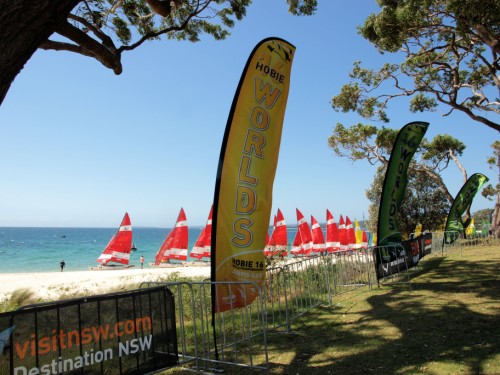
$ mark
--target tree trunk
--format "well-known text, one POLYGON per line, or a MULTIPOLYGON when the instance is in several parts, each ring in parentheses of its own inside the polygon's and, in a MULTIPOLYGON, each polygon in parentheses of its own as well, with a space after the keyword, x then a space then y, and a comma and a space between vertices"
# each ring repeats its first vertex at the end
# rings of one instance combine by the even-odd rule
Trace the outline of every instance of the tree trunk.
POLYGON ((492 233, 495 237, 500 239, 500 192, 498 192, 497 195, 497 199, 494 210, 493 214, 491 232, 492 230, 492 233))
POLYGON ((12 83, 27 62, 38 48, 54 31, 59 24, 66 21, 69 13, 81 0, 0 0, 0 106, 3 101, 12 83))
POLYGON ((493 214, 491 226, 491 232, 495 237, 500 239, 500 188, 499 190, 500 184, 500 150, 496 150, 497 158, 497 165, 499 173, 499 183, 497 186, 497 198, 493 214))

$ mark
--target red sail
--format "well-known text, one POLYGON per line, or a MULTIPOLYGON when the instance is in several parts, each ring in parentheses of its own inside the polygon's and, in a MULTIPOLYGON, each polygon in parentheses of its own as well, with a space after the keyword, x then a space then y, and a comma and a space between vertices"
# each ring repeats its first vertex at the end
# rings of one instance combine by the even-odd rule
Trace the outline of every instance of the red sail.
POLYGON ((274 228, 272 234, 264 251, 265 256, 287 256, 288 252, 288 246, 287 229, 285 221, 282 213, 279 208, 276 214, 274 222, 274 228))
POLYGON ((342 215, 340 216, 339 225, 339 235, 340 249, 343 250, 347 250, 348 246, 347 238, 347 234, 344 220, 342 215))
POLYGON ((191 251, 190 256, 201 260, 210 261, 211 251, 211 240, 212 224, 212 220, 213 206, 212 206, 205 226, 201 232, 191 251))
POLYGON ((346 229, 347 245, 348 249, 355 249, 356 247, 356 240, 355 231, 351 221, 347 215, 346 217, 346 226, 345 224, 346 229))
POLYGON ((317 253, 321 253, 325 251, 325 241, 323 232, 321 227, 317 221, 314 216, 311 215, 311 229, 313 244, 313 252, 317 253))
POLYGON ((270 237, 268 232, 267 234, 266 232, 266 246, 265 246, 263 251, 265 256, 274 256, 273 252, 274 248, 273 249, 274 238, 274 234, 276 226, 277 219, 276 215, 274 215, 273 222, 273 228, 270 237))
POLYGON ((300 232, 297 227, 297 231, 294 238, 290 252, 293 256, 301 255, 305 253, 304 252, 302 245, 302 242, 300 234, 300 232))
POLYGON ((339 230, 330 211, 327 208, 326 213, 327 213, 326 240, 326 249, 329 253, 334 252, 340 250, 339 230))
POLYGON ((365 249, 368 247, 368 240, 366 231, 363 231, 362 236, 362 240, 361 247, 365 249))
POLYGON ((298 228, 301 237, 304 254, 309 255, 312 251, 312 237, 311 230, 308 223, 305 219, 302 213, 297 209, 296 210, 298 228))
POLYGON ((106 265, 111 262, 127 265, 129 264, 130 254, 132 243, 132 228, 130 219, 128 213, 125 213, 120 226, 116 234, 112 238, 99 257, 96 261, 101 264, 106 265))
POLYGON ((167 262, 171 259, 180 260, 187 260, 188 242, 188 229, 186 217, 184 210, 181 208, 174 228, 170 232, 164 241, 157 253, 155 259, 155 265, 158 265, 163 262, 167 262))

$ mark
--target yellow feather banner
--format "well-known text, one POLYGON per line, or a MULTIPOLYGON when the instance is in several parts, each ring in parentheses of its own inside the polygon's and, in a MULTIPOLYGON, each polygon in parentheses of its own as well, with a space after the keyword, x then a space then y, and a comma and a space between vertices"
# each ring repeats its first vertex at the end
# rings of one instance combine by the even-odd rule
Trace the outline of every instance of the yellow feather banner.
POLYGON ((212 288, 213 312, 221 312, 248 305, 256 298, 265 277, 265 260, 263 250, 265 246, 265 237, 268 230, 272 205, 272 189, 276 171, 285 111, 288 95, 292 62, 295 50, 294 46, 279 38, 270 38, 262 41, 255 47, 248 60, 239 83, 232 105, 225 131, 219 162, 214 199, 214 207, 212 227, 211 280, 215 282, 225 282, 212 288))

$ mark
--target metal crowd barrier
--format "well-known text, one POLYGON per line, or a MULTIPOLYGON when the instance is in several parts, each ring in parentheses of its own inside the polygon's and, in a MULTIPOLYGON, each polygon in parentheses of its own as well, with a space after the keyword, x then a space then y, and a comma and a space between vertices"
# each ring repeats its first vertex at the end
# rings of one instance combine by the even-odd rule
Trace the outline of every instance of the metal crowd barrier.
POLYGON ((409 273, 404 271, 409 271, 411 262, 407 258, 412 255, 406 251, 402 245, 390 245, 386 246, 380 246, 372 247, 373 254, 375 261, 375 268, 378 273, 378 278, 377 282, 380 286, 380 280, 388 280, 393 283, 397 283, 402 282, 407 283, 410 288, 411 288, 409 273), (406 282, 401 280, 406 277, 406 282))
POLYGON ((269 373, 267 345, 267 333, 271 331, 292 331, 292 321, 320 304, 331 304, 335 296, 365 286, 371 287, 374 280, 373 254, 371 249, 357 249, 301 258, 291 259, 271 268, 267 269, 265 283, 259 288, 256 284, 251 285, 259 290, 259 297, 246 307, 215 314, 215 321, 212 320, 211 288, 216 284, 227 284, 234 288, 248 283, 213 283, 209 281, 196 282, 146 283, 142 286, 162 285, 169 288, 174 295, 179 359, 179 365, 187 367, 194 371, 216 372, 236 366, 269 373))
POLYGON ((243 285, 251 285, 259 290, 258 286, 252 283, 224 282, 216 283, 205 281, 201 282, 154 282, 144 283, 141 287, 147 286, 162 285, 170 289, 174 296, 176 311, 176 326, 177 332, 179 361, 178 365, 190 368, 195 371, 208 371, 217 372, 227 368, 242 367, 269 373, 266 334, 267 328, 266 313, 261 296, 245 307, 215 314, 215 320, 212 320, 212 312, 211 289, 213 285, 228 285, 230 290, 235 290, 243 285))

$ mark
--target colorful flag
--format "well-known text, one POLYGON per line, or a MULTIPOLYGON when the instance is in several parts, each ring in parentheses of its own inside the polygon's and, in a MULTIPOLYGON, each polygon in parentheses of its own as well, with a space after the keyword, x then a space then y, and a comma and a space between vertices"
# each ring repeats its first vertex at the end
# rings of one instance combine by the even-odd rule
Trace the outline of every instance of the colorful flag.
POLYGON ((402 240, 397 218, 397 213, 405 193, 407 182, 407 170, 411 160, 425 134, 429 124, 425 122, 413 122, 404 126, 399 132, 393 147, 385 176, 379 209, 377 240, 379 246, 384 246, 394 244, 400 244, 402 240))
MULTIPOLYGON (((215 187, 211 263, 211 281, 218 282, 254 283, 257 287, 261 286, 265 276, 265 260, 263 250, 265 246, 265 236, 268 231, 272 202, 272 188, 276 171, 283 123, 289 88, 291 68, 295 47, 282 39, 269 38, 260 42, 253 50, 247 62, 239 83, 231 108, 223 139, 215 187)), ((229 284, 219 284, 212 289, 213 312, 221 312, 248 305, 258 296, 258 288, 249 284, 229 284)))
POLYGON ((389 245, 402 245, 402 239, 397 216, 402 201, 404 197, 408 180, 407 171, 412 158, 420 144, 424 136, 429 124, 425 122, 413 122, 406 125, 399 131, 392 149, 390 159, 388 163, 384 180, 379 208, 378 225, 377 234, 378 246, 381 246, 376 251, 375 264, 377 279, 384 277, 389 269, 392 271, 392 267, 399 271, 398 262, 405 253, 401 248, 389 245))
POLYGON ((359 220, 355 219, 354 227, 355 233, 356 244, 355 248, 360 248, 364 246, 362 246, 363 240, 363 235, 364 231, 362 231, 358 221, 359 220))
POLYGON ((472 202, 475 195, 488 180, 487 177, 480 173, 476 173, 469 178, 462 187, 455 199, 450 209, 446 223, 444 240, 446 244, 452 244, 458 235, 463 233, 464 229, 463 225, 462 216, 472 202), (454 232, 458 234, 451 234, 454 232))

